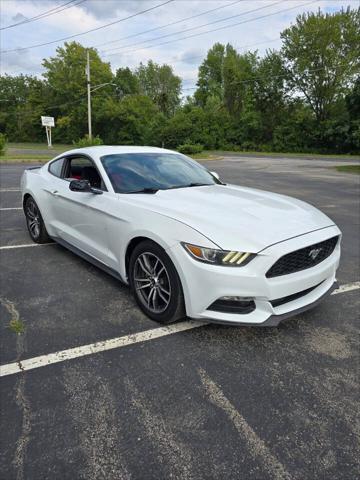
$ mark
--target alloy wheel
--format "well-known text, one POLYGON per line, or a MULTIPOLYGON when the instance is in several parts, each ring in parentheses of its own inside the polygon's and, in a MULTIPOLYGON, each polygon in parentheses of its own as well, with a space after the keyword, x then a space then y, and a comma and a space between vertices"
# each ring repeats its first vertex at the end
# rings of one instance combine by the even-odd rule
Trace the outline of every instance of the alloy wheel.
POLYGON ((171 287, 168 273, 164 264, 158 256, 150 252, 144 252, 137 257, 134 266, 134 284, 136 292, 143 305, 152 312, 158 314, 164 312, 169 305, 171 298, 171 287))
POLYGON ((26 213, 29 230, 33 238, 37 239, 39 237, 40 233, 41 223, 40 214, 39 210, 37 206, 34 201, 29 201, 27 205, 27 208, 26 213))

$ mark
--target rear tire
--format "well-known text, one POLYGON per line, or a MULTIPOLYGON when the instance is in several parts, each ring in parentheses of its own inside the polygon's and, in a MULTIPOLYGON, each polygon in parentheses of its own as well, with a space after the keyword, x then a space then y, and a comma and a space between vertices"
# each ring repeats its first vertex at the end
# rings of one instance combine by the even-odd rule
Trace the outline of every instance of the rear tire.
POLYGON ((35 242, 41 244, 50 242, 51 240, 48 234, 42 217, 39 209, 35 201, 32 197, 28 197, 25 202, 24 209, 26 220, 27 226, 31 239, 35 242))
POLYGON ((136 301, 141 310, 151 319, 160 323, 165 324, 171 323, 186 317, 183 292, 179 276, 174 265, 169 257, 163 249, 157 244, 149 240, 142 242, 136 246, 130 257, 129 268, 129 280, 130 286, 136 301))

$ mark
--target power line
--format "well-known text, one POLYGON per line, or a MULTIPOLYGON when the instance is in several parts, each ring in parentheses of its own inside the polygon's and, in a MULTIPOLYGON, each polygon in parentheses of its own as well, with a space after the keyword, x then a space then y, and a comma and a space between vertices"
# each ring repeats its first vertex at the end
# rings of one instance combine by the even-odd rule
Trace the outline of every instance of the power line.
MULTIPOLYGON (((289 74, 289 72, 283 74, 277 75, 270 75, 254 76, 248 79, 231 82, 233 84, 248 83, 265 80, 270 80, 278 78, 286 78, 289 74)), ((328 66, 322 66, 317 68, 307 70, 306 74, 312 73, 328 69, 328 66)), ((348 65, 348 62, 344 63, 340 63, 333 69, 335 70, 345 65, 348 65)), ((198 88, 198 86, 193 87, 186 87, 180 90, 193 90, 198 88)), ((187 81, 198 81, 198 78, 193 78, 191 79, 182 79, 181 78, 182 82, 187 81)), ((78 100, 69 103, 75 103, 79 101, 79 98, 78 100)), ((47 108, 54 108, 58 106, 52 106, 47 108)), ((245 48, 243 47, 237 47, 240 48, 245 48)))
MULTIPOLYGON (((238 46, 240 45, 235 45, 234 48, 239 49, 250 48, 256 46, 273 42, 281 40, 280 39, 280 37, 276 37, 278 38, 269 39, 265 41, 258 42, 251 44, 244 45, 238 46)), ((187 60, 202 59, 207 55, 207 52, 201 55, 189 57, 187 60)), ((184 61, 185 60, 179 59, 177 60, 173 60, 170 62, 175 63, 180 63, 184 61)), ((22 72, 23 71, 20 71, 19 75, 27 75, 22 73, 22 72)), ((14 74, 4 74, 12 76, 14 74)))
POLYGON ((70 1, 51 9, 44 12, 33 17, 25 19, 23 21, 16 23, 3 27, 0 28, 0 30, 4 30, 25 24, 56 14, 85 2, 87 0, 70 0, 70 1))
MULTIPOLYGON (((313 0, 308 2, 271 13, 243 21, 227 25, 214 29, 209 30, 195 34, 186 36, 176 39, 161 43, 130 50, 124 52, 120 52, 123 54, 132 53, 140 50, 147 49, 168 44, 173 43, 187 39, 196 37, 210 33, 234 27, 243 24, 248 23, 265 18, 272 16, 304 6, 314 3, 318 0, 313 0)), ((108 54, 108 56, 116 55, 116 53, 108 54)))
POLYGON ((203 12, 183 19, 172 22, 168 24, 157 27, 147 30, 134 34, 119 38, 119 39, 106 42, 92 46, 95 48, 101 47, 105 45, 116 43, 120 41, 139 36, 158 30, 160 30, 180 23, 186 21, 217 11, 221 9, 226 8, 239 3, 247 0, 236 0, 234 2, 217 7, 203 12))
MULTIPOLYGON (((86 93, 87 92, 83 93, 81 97, 75 100, 66 102, 61 104, 49 106, 45 106, 46 110, 51 110, 73 104, 79 103, 86 99, 86 93)), ((109 94, 108 92, 107 97, 114 97, 120 99, 120 97, 119 95, 109 94)), ((93 97, 97 98, 101 97, 99 96, 101 95, 94 93, 93 97)), ((132 94, 126 94, 128 95, 124 95, 124 97, 130 95, 132 94)))
POLYGON ((137 43, 126 45, 112 49, 102 51, 103 54, 106 54, 106 52, 114 51, 118 52, 121 49, 139 45, 161 39, 176 35, 190 31, 196 30, 203 27, 215 24, 222 22, 251 13, 268 8, 283 2, 280 0, 271 4, 246 11, 239 14, 229 16, 222 19, 216 20, 208 23, 193 27, 180 31, 167 34, 147 40, 142 41, 137 43))
POLYGON ((70 4, 72 4, 77 1, 75 0, 70 0, 70 1, 46 11, 33 17, 27 18, 17 23, 11 24, 4 27, 1 27, 0 30, 4 30, 6 29, 15 27, 22 24, 31 22, 36 20, 43 16, 47 16, 48 14, 52 14, 51 12, 57 11, 59 8, 67 6, 70 4))
MULTIPOLYGON (((286 73, 278 75, 266 75, 268 76, 263 75, 258 77, 255 76, 245 80, 240 80, 231 82, 232 85, 255 82, 265 80, 270 80, 280 78, 284 78, 288 77, 289 73, 289 72, 286 73)), ((307 70, 307 74, 325 70, 329 67, 326 66, 316 68, 307 70)), ((197 86, 193 87, 188 87, 181 89, 184 90, 195 90, 200 87, 197 86)), ((345 63, 341 63, 336 66, 334 70, 348 64, 347 62, 345 63)), ((185 79, 187 80, 182 80, 184 81, 188 80, 189 81, 198 81, 198 79, 185 79)))
MULTIPOLYGON (((50 110, 81 102, 84 100, 86 93, 85 90, 78 99, 66 102, 56 105, 49 106, 45 106, 46 110, 50 110)), ((275 78, 285 77, 289 74, 283 74, 279 75, 267 76, 263 75, 262 77, 253 77, 249 79, 236 82, 237 83, 247 83, 254 82, 265 79, 267 80, 275 78)), ((311 73, 327 69, 327 66, 323 66, 315 69, 311 69, 306 72, 311 73)), ((181 91, 185 91, 196 90, 198 86, 194 87, 186 87, 181 89, 181 91)), ((337 65, 334 69, 340 68, 348 62, 337 65)), ((4 99, 0 99, 0 102, 9 101, 4 99)), ((114 97, 113 93, 107 96, 114 97)), ((27 102, 24 99, 21 103, 27 102)), ((187 79, 190 80, 192 79, 187 79)))
MULTIPOLYGON (((263 41, 241 46, 235 45, 234 46, 235 49, 239 49, 250 48, 256 46, 270 43, 275 42, 281 40, 280 36, 275 38, 263 41)), ((193 60, 202 59, 208 54, 206 53, 197 56, 189 57, 185 60, 180 59, 176 60, 172 60, 172 63, 183 63, 189 60, 193 60)))
POLYGON ((26 50, 30 49, 44 46, 60 42, 73 38, 80 36, 96 31, 100 30, 127 20, 156 9, 167 4, 174 2, 176 0, 167 0, 162 3, 157 5, 135 13, 131 15, 109 23, 86 31, 81 33, 75 34, 65 37, 52 41, 34 45, 7 50, 0 51, 1 54, 20 51, 26 50))
MULTIPOLYGON (((264 44, 266 44, 280 40, 280 37, 276 37, 278 38, 269 39, 265 41, 244 45, 235 45, 234 48, 239 49, 249 48, 264 44)), ((192 60, 195 59, 204 59, 208 53, 204 53, 204 54, 196 56, 195 56, 188 58, 192 60)), ((178 63, 184 61, 180 59, 178 60, 173 60, 172 63, 178 63)), ((196 79, 194 79, 183 79, 183 81, 192 81, 196 79)), ((20 73, 21 76, 24 73, 20 73)))

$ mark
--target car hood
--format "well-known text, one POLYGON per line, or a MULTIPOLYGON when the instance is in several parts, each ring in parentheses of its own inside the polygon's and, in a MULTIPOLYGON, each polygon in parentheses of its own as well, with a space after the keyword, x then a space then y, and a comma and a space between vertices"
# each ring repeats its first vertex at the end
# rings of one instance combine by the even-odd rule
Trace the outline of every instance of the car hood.
POLYGON ((152 195, 136 195, 135 203, 141 203, 147 208, 186 224, 201 233, 221 248, 227 250, 238 250, 256 253, 269 246, 287 239, 330 226, 334 224, 328 217, 314 207, 302 201, 286 196, 264 191, 231 185, 215 185, 209 186, 182 188, 169 190, 161 190, 152 195))

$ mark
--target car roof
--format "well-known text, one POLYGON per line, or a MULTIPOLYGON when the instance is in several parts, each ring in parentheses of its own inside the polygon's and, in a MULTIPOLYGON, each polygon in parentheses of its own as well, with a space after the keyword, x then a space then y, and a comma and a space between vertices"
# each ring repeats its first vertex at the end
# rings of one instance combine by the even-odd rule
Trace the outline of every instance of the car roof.
POLYGON ((98 159, 104 155, 115 154, 138 153, 179 153, 171 150, 148 146, 118 146, 102 145, 100 146, 94 146, 74 149, 62 153, 61 156, 65 155, 82 154, 89 155, 94 159, 98 159))

